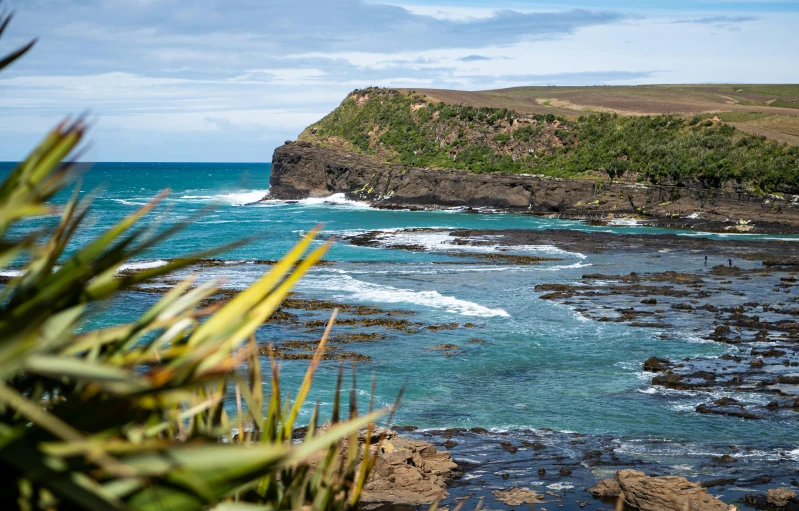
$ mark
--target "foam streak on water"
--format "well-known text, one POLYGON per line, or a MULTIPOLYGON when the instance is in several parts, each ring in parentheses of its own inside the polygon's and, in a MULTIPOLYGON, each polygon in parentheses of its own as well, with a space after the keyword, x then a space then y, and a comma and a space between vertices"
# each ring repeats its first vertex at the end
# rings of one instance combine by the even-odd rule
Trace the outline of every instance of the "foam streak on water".
POLYGON ((416 291, 408 289, 402 289, 375 284, 356 279, 348 275, 338 276, 312 280, 309 285, 315 289, 326 289, 334 292, 334 298, 345 300, 355 300, 385 304, 407 304, 444 310, 448 312, 465 316, 486 317, 509 317, 508 313, 500 308, 492 309, 473 302, 443 295, 436 291, 416 291))

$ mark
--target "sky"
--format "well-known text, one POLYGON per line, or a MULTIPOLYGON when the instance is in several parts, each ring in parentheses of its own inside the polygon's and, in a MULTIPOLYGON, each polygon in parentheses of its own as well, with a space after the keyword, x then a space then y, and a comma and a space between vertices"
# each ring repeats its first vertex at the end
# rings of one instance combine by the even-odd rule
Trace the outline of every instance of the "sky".
POLYGON ((372 86, 477 90, 523 85, 631 85, 661 83, 799 83, 799 0, 708 0, 690 1, 566 0, 555 3, 518 0, 370 0, 5 0, 0 6, 16 14, 0 41, 0 54, 5 54, 35 37, 39 40, 29 54, 0 74, 0 160, 19 160, 62 117, 88 112, 93 122, 85 161, 158 161, 269 162, 273 149, 331 111, 354 89, 372 86))

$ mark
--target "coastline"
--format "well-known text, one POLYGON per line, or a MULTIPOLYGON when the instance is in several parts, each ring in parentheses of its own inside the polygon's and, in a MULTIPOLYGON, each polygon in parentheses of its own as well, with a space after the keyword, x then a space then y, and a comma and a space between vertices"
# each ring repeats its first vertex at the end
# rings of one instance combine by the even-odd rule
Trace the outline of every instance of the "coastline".
POLYGON ((369 156, 341 151, 304 142, 288 142, 275 150, 270 180, 270 195, 262 199, 296 200, 342 193, 349 199, 363 201, 382 209, 433 209, 458 207, 522 213, 565 219, 581 220, 597 224, 626 221, 645 226, 736 233, 773 234, 799 234, 799 196, 780 194, 757 194, 741 185, 729 185, 722 189, 709 189, 696 184, 682 186, 668 185, 648 185, 626 181, 566 179, 524 174, 474 173, 467 171, 415 168, 381 161, 369 156))
MULTIPOLYGON (((339 238, 350 245, 415 252, 431 252, 478 258, 477 252, 458 252, 460 247, 498 252, 496 264, 519 264, 516 247, 548 247, 574 254, 633 256, 639 260, 658 258, 665 252, 696 259, 711 254, 710 265, 697 271, 677 272, 627 273, 621 270, 588 271, 574 284, 546 284, 535 287, 535 297, 571 308, 587 321, 606 324, 621 323, 642 331, 668 331, 678 325, 692 325, 699 341, 733 349, 734 355, 661 359, 642 353, 640 363, 652 386, 634 399, 675 401, 689 413, 727 421, 795 421, 798 413, 796 368, 799 364, 799 330, 794 289, 799 261, 799 243, 777 236, 799 234, 799 197, 755 194, 740 187, 713 191, 699 187, 649 186, 634 183, 550 178, 539 176, 470 173, 462 171, 409 168, 298 141, 275 150, 269 199, 289 201, 343 194, 349 200, 362 201, 377 209, 429 210, 455 208, 477 213, 484 211, 509 212, 583 221, 590 225, 635 225, 699 231, 696 236, 672 233, 627 234, 559 229, 411 229, 367 231, 339 238), (747 234, 776 235, 771 238, 747 238, 747 234), (438 247, 428 245, 434 237, 438 247)), ((770 509, 765 494, 770 488, 796 489, 797 446, 785 441, 691 444, 667 438, 617 436, 541 429, 490 431, 480 428, 420 429, 410 426, 399 434, 425 440, 450 452, 463 474, 449 483, 446 504, 453 505, 465 497, 483 499, 488 506, 510 509, 494 492, 524 487, 543 495, 548 505, 563 509, 614 509, 613 502, 596 499, 586 490, 622 469, 635 469, 649 474, 687 477, 727 503, 747 508, 770 509)))
MULTIPOLYGON (((590 433, 525 428, 501 430, 467 427, 421 429, 402 423, 397 429, 401 437, 429 442, 440 451, 448 451, 461 472, 449 481, 445 505, 453 506, 468 496, 472 508, 480 498, 492 509, 518 509, 499 500, 504 492, 521 488, 543 496, 540 507, 573 510, 584 509, 613 510, 614 502, 594 498, 587 490, 620 470, 634 469, 650 475, 687 477, 727 503, 742 504, 747 498, 764 500, 767 491, 776 488, 794 490, 798 451, 790 442, 765 439, 761 442, 693 442, 672 438, 590 433)), ((656 306, 669 322, 684 315, 707 332, 709 342, 733 346, 746 356, 751 335, 778 325, 769 314, 795 314, 790 307, 796 300, 792 291, 794 267, 783 264, 723 271, 710 266, 705 273, 655 274, 623 277, 590 273, 584 279, 592 285, 577 285, 583 296, 552 297, 550 301, 587 299, 581 303, 591 311, 604 303, 625 313, 618 319, 634 327, 635 313, 651 307, 641 303, 640 291, 649 296, 658 285, 662 287, 656 306), (759 310, 763 303, 752 303, 741 309, 718 310, 698 305, 715 301, 713 296, 705 296, 692 308, 671 306, 694 301, 693 294, 725 285, 736 295, 756 286, 756 278, 769 279, 780 286, 768 312, 759 310), (724 340, 699 315, 726 317, 735 333, 724 340), (615 286, 597 283, 614 279, 631 286, 627 293, 615 286), (776 304, 778 293, 784 295, 785 305, 776 304), (700 277, 708 280, 705 286, 695 280, 700 277)), ((361 339, 348 337, 347 329, 369 324, 386 331, 426 330, 484 336, 469 325, 425 325, 405 311, 291 296, 270 322, 287 333, 319 328, 312 321, 336 307, 344 313, 332 345, 331 360, 339 360, 339 355, 357 360, 363 342, 378 346, 390 342, 381 335, 361 339), (386 320, 371 321, 372 316, 386 320)), ((704 243, 704 238, 655 235, 653 244, 642 244, 643 236, 574 231, 530 232, 522 230, 492 231, 461 230, 452 232, 453 242, 444 246, 481 248, 487 243, 500 248, 544 243, 593 256, 600 253, 616 253, 619 246, 633 247, 637 258, 650 257, 666 248, 699 259, 696 243, 704 243), (488 239, 484 235, 489 232, 500 236, 488 239)), ((783 368, 787 376, 793 368, 781 364, 787 355, 776 353, 764 356, 753 353, 746 359, 674 360, 667 369, 680 374, 673 364, 684 364, 689 374, 715 374, 720 385, 724 369, 739 367, 737 374, 760 375, 750 361, 760 358, 766 368, 783 368), (712 366, 721 360, 726 366, 712 366)), ((710 240, 712 249, 736 250, 750 266, 768 256, 782 257, 784 264, 794 260, 798 246, 780 241, 710 240)), ((772 393, 779 409, 748 405, 743 411, 759 414, 766 428, 775 414, 792 423, 797 415, 788 396, 772 393)), ((635 401, 670 400, 679 394, 714 393, 703 377, 699 388, 685 390, 661 386, 663 393, 635 393, 635 401)), ((421 250, 400 237, 400 245, 391 245, 391 235, 380 238, 366 234, 343 240, 355 244, 379 243, 382 247, 406 251, 421 250)), ((307 346, 287 341, 276 343, 276 354, 282 358, 306 358, 307 346)), ((796 339, 777 335, 774 339, 758 339, 759 344, 770 342, 781 351, 797 349, 796 339)), ((471 349, 467 346, 434 346, 430 354, 461 356, 471 349)), ((721 409, 705 416, 726 421, 758 421, 755 417, 734 416, 721 409)), ((220 260, 201 263, 203 268, 230 267, 220 260)), ((492 259, 492 264, 519 265, 517 260, 492 259)), ((600 324, 612 314, 585 317, 600 324)), ((430 230, 410 230, 413 235, 425 236, 430 230)), ((650 378, 659 378, 658 367, 651 367, 650 378)), ((754 390, 768 396, 770 389, 761 386, 754 390)), ((558 264, 549 258, 533 264, 558 264)), ((750 302, 750 298, 742 295, 735 300, 750 302)), ((536 291, 536 303, 546 291, 536 291)), ((787 328, 786 333, 796 335, 795 328, 787 328)), ((272 261, 253 261, 268 266, 272 261)), ((373 497, 382 503, 379 492, 373 497)))

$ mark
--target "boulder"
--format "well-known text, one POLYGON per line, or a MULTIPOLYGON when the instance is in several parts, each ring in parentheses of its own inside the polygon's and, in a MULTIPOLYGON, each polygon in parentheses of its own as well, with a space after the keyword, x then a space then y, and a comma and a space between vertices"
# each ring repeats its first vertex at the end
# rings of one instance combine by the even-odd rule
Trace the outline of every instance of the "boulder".
POLYGON ((609 478, 600 481, 593 487, 587 490, 590 494, 597 498, 617 498, 621 492, 621 488, 618 481, 614 478, 609 478))
POLYGON ((671 365, 670 361, 668 359, 660 358, 653 356, 646 360, 643 364, 643 370, 649 372, 663 372, 669 369, 671 365))
POLYGON ((776 507, 786 507, 790 501, 796 501, 797 493, 786 488, 774 488, 767 491, 767 502, 776 507))
POLYGON ((429 442, 390 435, 377 446, 378 454, 374 468, 367 481, 361 499, 360 509, 369 510, 387 506, 415 506, 428 505, 447 495, 445 490, 447 481, 456 474, 457 467, 448 452, 438 450, 429 442))
POLYGON ((596 497, 612 498, 618 496, 622 496, 626 505, 632 508, 644 511, 727 511, 736 508, 728 506, 718 499, 709 494, 705 488, 682 477, 665 476, 655 477, 650 477, 641 472, 633 470, 621 470, 616 473, 614 479, 608 479, 601 481, 593 488, 588 491, 596 497))

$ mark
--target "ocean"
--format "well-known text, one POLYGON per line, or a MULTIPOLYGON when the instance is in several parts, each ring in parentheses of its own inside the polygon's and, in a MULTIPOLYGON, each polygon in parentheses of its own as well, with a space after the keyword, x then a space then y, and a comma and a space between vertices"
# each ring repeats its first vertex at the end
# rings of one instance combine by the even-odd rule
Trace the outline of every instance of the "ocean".
MULTIPOLYGON (((633 443, 643 439, 669 442, 697 452, 721 445, 751 446, 764 456, 799 447, 795 421, 783 419, 760 421, 695 413, 696 405, 709 399, 705 394, 664 390, 651 385, 652 374, 642 372, 642 362, 650 357, 718 357, 737 348, 703 339, 709 327, 685 322, 665 330, 590 320, 570 306, 540 299, 536 284, 578 282, 584 273, 625 274, 631 272, 704 271, 703 254, 664 252, 653 258, 616 253, 599 255, 565 251, 552 246, 517 246, 506 252, 557 258, 534 266, 452 256, 452 251, 491 253, 496 247, 453 246, 438 232, 407 233, 408 243, 426 250, 407 250, 355 246, 342 241, 335 243, 326 258, 334 263, 313 269, 295 289, 299 296, 415 312, 409 320, 431 324, 459 324, 457 328, 409 333, 386 331, 384 340, 358 344, 357 351, 371 359, 357 365, 357 388, 362 407, 367 405, 373 377, 376 381, 375 403, 381 405, 392 404, 403 386, 406 390, 394 423, 421 428, 485 428, 496 432, 545 428, 591 435, 607 435, 633 443), (434 347, 445 343, 462 347, 447 356, 434 347)), ((200 279, 221 279, 226 287, 243 288, 269 268, 258 261, 277 259, 314 226, 322 225, 324 239, 377 230, 388 232, 402 228, 477 229, 542 229, 559 228, 656 234, 670 231, 632 225, 593 227, 580 222, 501 213, 476 214, 460 209, 433 211, 379 210, 340 196, 291 202, 275 201, 254 204, 269 193, 270 164, 198 163, 98 163, 82 176, 81 194, 96 194, 90 222, 76 240, 83 243, 143 205, 164 189, 170 189, 169 197, 146 221, 168 224, 208 209, 177 236, 130 266, 134 268, 162 264, 166 260, 254 235, 254 241, 221 256, 228 264, 196 270, 200 279)), ((131 320, 157 298, 130 293, 119 298, 112 309, 93 315, 90 326, 131 320)), ((339 362, 325 361, 304 411, 306 417, 317 400, 329 414, 339 362)), ((320 338, 324 327, 301 329, 272 323, 258 330, 258 341, 264 344, 285 339, 312 340, 320 338)), ((307 366, 306 360, 281 361, 284 392, 296 389, 307 366)), ((756 266, 753 262, 739 261, 741 268, 756 266)), ((685 231, 689 236, 718 236, 685 231)), ((359 331, 342 327, 339 332, 359 331)))

